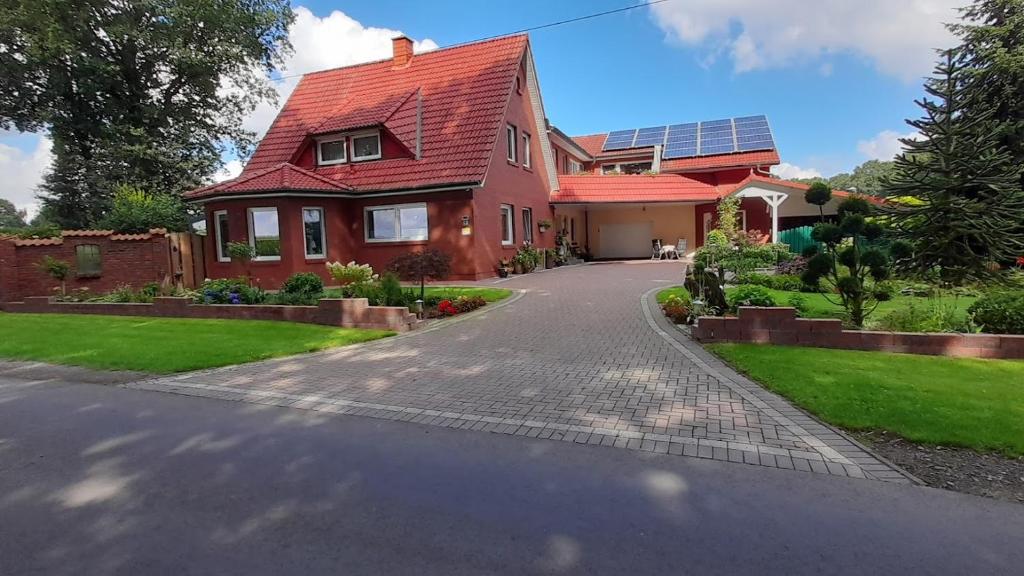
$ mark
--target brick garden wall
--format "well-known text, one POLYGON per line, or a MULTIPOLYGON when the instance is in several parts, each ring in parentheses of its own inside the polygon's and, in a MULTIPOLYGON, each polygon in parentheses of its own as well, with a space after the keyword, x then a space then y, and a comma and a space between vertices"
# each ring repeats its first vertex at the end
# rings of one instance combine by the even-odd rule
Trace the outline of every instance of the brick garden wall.
POLYGON ((66 313, 168 317, 287 321, 320 324, 351 328, 383 329, 403 332, 415 327, 417 323, 416 316, 403 307, 370 306, 366 298, 321 299, 317 306, 239 305, 219 305, 193 304, 189 298, 167 297, 155 297, 153 304, 139 303, 99 303, 91 302, 75 303, 53 302, 51 297, 26 297, 23 302, 8 302, 0 305, 2 311, 16 313, 66 313))
POLYGON ((693 338, 703 343, 731 342, 740 343, 763 343, 874 351, 965 357, 1017 359, 1024 358, 1024 335, 912 333, 843 330, 840 319, 797 319, 795 308, 785 307, 766 308, 740 307, 738 317, 700 317, 692 331, 693 338))
POLYGON ((69 262, 71 270, 66 283, 68 291, 85 288, 99 295, 126 284, 138 288, 149 282, 162 282, 173 277, 168 238, 164 229, 155 229, 145 234, 118 234, 104 230, 64 231, 60 238, 34 239, 0 238, 0 302, 15 301, 28 297, 52 295, 60 283, 38 268, 38 263, 46 256, 69 262), (101 273, 97 276, 80 276, 77 271, 76 247, 85 244, 98 245, 101 259, 101 273))

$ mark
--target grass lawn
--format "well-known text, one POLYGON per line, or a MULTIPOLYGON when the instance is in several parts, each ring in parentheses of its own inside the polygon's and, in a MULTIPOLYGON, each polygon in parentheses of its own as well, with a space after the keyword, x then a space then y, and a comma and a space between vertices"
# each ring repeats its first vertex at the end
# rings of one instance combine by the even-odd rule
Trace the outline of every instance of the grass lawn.
MULTIPOLYGON (((877 308, 868 318, 866 324, 869 328, 887 314, 895 310, 906 308, 911 302, 920 307, 927 307, 933 302, 937 302, 944 306, 955 306, 958 315, 962 318, 966 318, 968 308, 976 299, 975 297, 959 296, 961 297, 945 296, 930 298, 897 295, 890 301, 880 302, 877 308)), ((804 316, 811 318, 841 318, 843 314, 843 308, 828 301, 822 293, 805 293, 776 290, 765 288, 773 297, 778 306, 788 306, 791 298, 795 295, 801 295, 806 303, 807 309, 804 316)), ((729 294, 735 288, 727 288, 725 293, 729 294)))
POLYGON ((142 371, 153 373, 170 373, 242 363, 368 341, 395 334, 389 331, 335 328, 319 325, 269 321, 155 318, 118 316, 46 314, 0 314, 0 357, 15 360, 31 360, 101 369, 142 371))
POLYGON ((656 299, 659 304, 663 303, 671 296, 685 296, 689 297, 689 292, 683 287, 677 286, 664 289, 658 292, 656 296, 656 299))
MULTIPOLYGON (((499 288, 479 287, 449 286, 427 286, 425 292, 427 296, 435 295, 442 298, 451 299, 460 296, 482 296, 486 302, 496 302, 508 297, 512 294, 511 290, 499 288)), ((340 297, 340 289, 329 289, 325 291, 326 297, 333 298, 340 297)), ((418 286, 403 286, 403 288, 410 288, 418 294, 420 288, 418 286)))
POLYGON ((996 451, 1012 456, 1024 455, 1024 361, 964 359, 872 352, 745 344, 716 344, 709 347, 738 369, 826 421, 850 430, 885 430, 919 443, 961 446, 981 451, 996 451))

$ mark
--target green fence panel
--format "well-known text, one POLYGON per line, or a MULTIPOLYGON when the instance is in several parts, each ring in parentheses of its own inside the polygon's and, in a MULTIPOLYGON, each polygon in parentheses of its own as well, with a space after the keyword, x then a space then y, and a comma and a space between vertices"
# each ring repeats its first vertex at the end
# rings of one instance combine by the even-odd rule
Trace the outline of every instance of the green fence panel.
POLYGON ((811 238, 812 226, 804 226, 800 227, 784 230, 779 233, 779 242, 789 245, 791 251, 795 254, 800 254, 808 246, 818 244, 811 238))

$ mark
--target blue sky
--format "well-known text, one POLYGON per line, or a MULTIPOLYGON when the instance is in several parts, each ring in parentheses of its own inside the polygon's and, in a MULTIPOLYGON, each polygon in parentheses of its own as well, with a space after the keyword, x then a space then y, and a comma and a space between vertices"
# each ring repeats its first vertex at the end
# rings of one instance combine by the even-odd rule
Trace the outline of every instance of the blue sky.
MULTIPOLYGON (((913 100, 921 96, 921 77, 930 71, 934 47, 951 45, 953 41, 940 23, 953 19, 956 1, 896 2, 889 0, 671 0, 658 5, 530 33, 547 114, 558 127, 573 135, 636 127, 764 113, 769 117, 784 164, 779 173, 791 177, 847 171, 869 158, 889 158, 898 149, 894 139, 910 132, 903 119, 918 115, 913 100)), ((400 31, 418 41, 419 49, 443 46, 628 5, 630 0, 553 1, 549 0, 433 0, 429 2, 398 0, 353 3, 300 0, 295 3, 299 18, 291 34, 297 51, 288 64, 290 74, 389 56, 390 38, 400 31)), ((0 134, 0 166, 9 176, 0 194, 27 208, 32 204, 32 190, 48 160, 48 142, 36 135, 0 134)), ((264 105, 251 117, 250 127, 263 131, 277 109, 264 105)), ((238 172, 238 162, 231 162, 223 177, 238 172)), ((285 96, 294 84, 293 80, 279 86, 285 96)))

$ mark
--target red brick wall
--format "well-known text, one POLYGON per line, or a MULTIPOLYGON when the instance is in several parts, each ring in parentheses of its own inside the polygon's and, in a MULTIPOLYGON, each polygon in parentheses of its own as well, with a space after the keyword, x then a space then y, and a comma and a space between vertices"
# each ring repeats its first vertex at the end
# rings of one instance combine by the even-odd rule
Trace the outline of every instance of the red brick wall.
POLYGON ((58 243, 45 240, 0 239, 0 301, 15 301, 25 297, 52 295, 60 283, 38 268, 38 264, 46 255, 68 262, 72 268, 66 283, 68 291, 85 288, 98 295, 122 285, 130 285, 136 288, 150 282, 161 282, 172 277, 168 240, 161 232, 135 239, 130 236, 116 235, 99 231, 85 233, 68 231, 58 243), (99 246, 103 272, 97 277, 78 277, 76 267, 76 246, 90 244, 99 246))
POLYGON ((725 342, 762 343, 919 354, 964 357, 1017 359, 1024 358, 1024 335, 959 334, 937 333, 909 333, 843 330, 840 320, 828 319, 797 319, 795 309, 786 307, 770 308, 740 307, 738 317, 701 317, 692 332, 694 338, 703 343, 725 342))
POLYGON ((321 299, 316 306, 236 305, 220 305, 192 304, 188 298, 157 297, 152 304, 142 303, 97 303, 93 302, 75 303, 52 302, 50 297, 27 297, 24 302, 9 302, 0 306, 3 311, 13 313, 64 313, 218 319, 288 321, 346 327, 405 331, 415 328, 418 322, 414 314, 404 307, 369 306, 367 299, 357 298, 333 299, 321 299))

